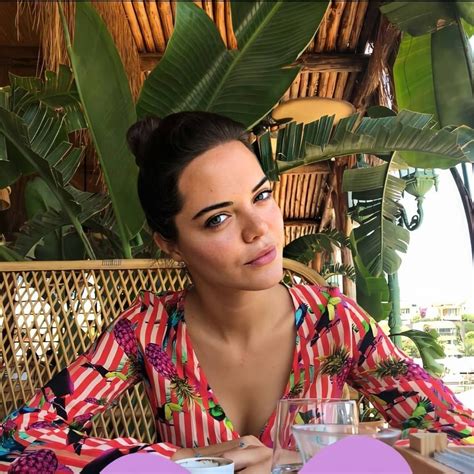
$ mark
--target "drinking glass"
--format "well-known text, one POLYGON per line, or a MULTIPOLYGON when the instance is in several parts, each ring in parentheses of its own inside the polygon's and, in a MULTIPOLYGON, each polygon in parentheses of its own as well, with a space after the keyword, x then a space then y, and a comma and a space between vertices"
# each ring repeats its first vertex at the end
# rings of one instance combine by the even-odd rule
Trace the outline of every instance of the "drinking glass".
POLYGON ((287 474, 296 473, 303 467, 303 460, 292 431, 293 425, 319 425, 323 420, 325 424, 342 425, 349 425, 352 429, 358 423, 357 408, 355 401, 339 399, 329 399, 308 398, 304 399, 281 399, 278 404, 274 440, 272 467, 272 474, 287 474))
POLYGON ((319 450, 336 442, 344 438, 358 433, 358 416, 357 405, 354 400, 324 400, 319 404, 320 410, 319 422, 315 424, 294 424, 291 428, 303 462, 305 463, 315 455, 319 450))

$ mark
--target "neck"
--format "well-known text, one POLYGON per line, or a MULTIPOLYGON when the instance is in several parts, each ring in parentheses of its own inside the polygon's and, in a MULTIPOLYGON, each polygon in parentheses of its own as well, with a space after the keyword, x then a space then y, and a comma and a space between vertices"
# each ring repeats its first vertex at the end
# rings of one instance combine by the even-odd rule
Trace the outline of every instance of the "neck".
POLYGON ((193 287, 187 295, 185 308, 186 320, 208 334, 213 334, 224 342, 230 342, 245 345, 251 344, 264 331, 271 330, 273 325, 278 321, 278 317, 286 306, 281 302, 289 298, 287 291, 282 285, 276 285, 266 290, 253 291, 230 289, 226 290, 221 287, 217 289, 208 288, 204 289, 200 286, 193 287))

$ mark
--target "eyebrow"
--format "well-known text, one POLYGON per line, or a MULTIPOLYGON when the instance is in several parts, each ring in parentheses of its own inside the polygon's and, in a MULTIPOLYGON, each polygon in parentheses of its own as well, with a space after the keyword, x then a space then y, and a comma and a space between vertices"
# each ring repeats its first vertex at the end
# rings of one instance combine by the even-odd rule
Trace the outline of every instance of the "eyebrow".
MULTIPOLYGON (((192 219, 196 219, 206 213, 220 208, 227 207, 233 204, 233 202, 231 201, 227 201, 225 202, 217 203, 206 207, 200 210, 192 219)), ((268 181, 268 179, 265 175, 259 182, 252 190, 252 193, 258 190, 264 183, 268 181)))

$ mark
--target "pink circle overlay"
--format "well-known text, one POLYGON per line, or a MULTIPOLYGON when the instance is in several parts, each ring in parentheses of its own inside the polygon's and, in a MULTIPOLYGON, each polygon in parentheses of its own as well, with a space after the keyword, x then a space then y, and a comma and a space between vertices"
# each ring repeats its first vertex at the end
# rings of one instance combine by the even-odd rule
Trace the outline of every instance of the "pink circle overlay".
POLYGON ((109 464, 101 471, 101 474, 119 474, 136 472, 137 473, 155 473, 178 474, 190 474, 187 470, 172 461, 154 453, 134 453, 122 456, 109 464))
POLYGON ((380 441, 367 436, 358 435, 344 438, 331 445, 324 448, 320 451, 300 470, 300 474, 327 473, 345 473, 352 474, 361 473, 412 474, 412 470, 407 462, 400 453, 388 445, 380 441))

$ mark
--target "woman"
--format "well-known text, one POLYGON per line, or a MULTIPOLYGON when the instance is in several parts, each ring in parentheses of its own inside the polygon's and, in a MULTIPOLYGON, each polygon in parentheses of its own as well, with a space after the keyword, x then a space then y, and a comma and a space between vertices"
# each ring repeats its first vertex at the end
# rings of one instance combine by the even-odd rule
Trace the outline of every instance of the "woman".
POLYGON ((227 118, 206 112, 182 112, 159 120, 151 117, 132 126, 128 138, 140 169, 138 187, 140 199, 157 245, 176 260, 185 263, 194 285, 182 292, 157 295, 145 293, 106 330, 90 350, 57 375, 22 408, 11 415, 3 424, 3 461, 10 462, 12 472, 20 472, 31 460, 47 472, 83 466, 83 472, 96 472, 113 459, 127 452, 154 451, 174 459, 198 455, 222 455, 232 458, 245 474, 269 472, 276 403, 282 397, 340 397, 345 381, 368 396, 393 426, 420 427, 445 431, 454 440, 472 441, 474 428, 473 413, 462 406, 440 380, 432 377, 403 354, 356 304, 334 289, 304 286, 288 288, 280 283, 282 275, 283 222, 281 212, 273 199, 271 187, 251 149, 243 126, 227 118), (122 392, 140 380, 144 380, 162 442, 150 445, 126 438, 106 440, 86 436, 91 418, 106 409, 122 392))

